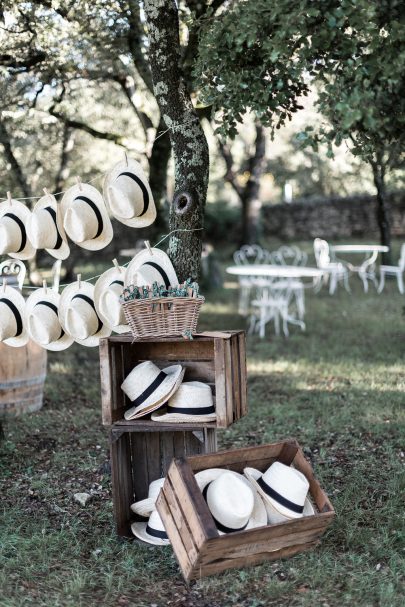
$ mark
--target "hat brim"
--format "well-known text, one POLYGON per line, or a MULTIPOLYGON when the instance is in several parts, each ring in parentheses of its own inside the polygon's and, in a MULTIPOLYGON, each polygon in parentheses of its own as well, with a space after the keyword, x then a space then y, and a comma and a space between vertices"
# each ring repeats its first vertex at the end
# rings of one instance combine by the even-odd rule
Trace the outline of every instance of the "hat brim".
POLYGON ((59 309, 59 319, 62 327, 67 335, 71 335, 76 342, 83 346, 92 347, 98 346, 100 338, 111 336, 111 330, 107 325, 103 324, 100 330, 96 334, 92 335, 85 339, 77 339, 68 332, 66 325, 66 316, 69 305, 73 297, 77 294, 84 294, 94 300, 94 286, 90 283, 85 281, 81 281, 80 290, 77 281, 65 287, 60 296, 59 309))
POLYGON ((26 239, 25 247, 19 252, 9 252, 4 254, 14 259, 25 260, 31 259, 35 256, 36 250, 29 240, 26 227, 32 212, 23 204, 18 200, 12 198, 11 203, 7 201, 0 203, 0 219, 7 213, 13 213, 21 220, 25 227, 26 239))
POLYGON ((26 326, 26 322, 25 301, 21 293, 16 288, 6 285, 5 288, 0 286, 0 296, 9 299, 17 309, 21 317, 23 327, 20 335, 16 337, 11 337, 6 339, 1 343, 13 347, 21 347, 26 345, 29 340, 29 335, 26 326))
MULTIPOLYGON (((51 288, 43 289, 45 288, 38 288, 32 292, 30 296, 27 299, 25 308, 27 321, 36 304, 40 301, 46 301, 53 304, 59 309, 60 298, 60 294, 55 291, 51 288)), ((74 338, 66 332, 62 325, 60 326, 64 329, 64 334, 60 339, 45 345, 36 341, 28 329, 30 339, 46 350, 55 351, 61 351, 71 346, 74 342, 74 338)), ((58 315, 59 324, 60 323, 59 314, 58 315)))
MULTIPOLYGON (((138 284, 135 282, 137 273, 140 271, 142 265, 148 262, 154 262, 159 264, 166 274, 169 281, 169 285, 173 286, 177 286, 179 283, 175 270, 167 254, 159 248, 151 248, 152 254, 145 248, 134 256, 127 267, 125 275, 125 286, 132 284, 138 284)), ((162 278, 158 283, 161 284, 165 284, 162 278)))
POLYGON ((100 192, 90 184, 86 184, 76 184, 67 190, 61 200, 60 206, 63 217, 65 217, 67 211, 76 197, 80 195, 87 196, 97 207, 101 215, 103 223, 101 234, 96 238, 90 239, 79 243, 74 241, 76 245, 82 248, 93 251, 100 250, 106 247, 111 241, 113 237, 113 231, 111 221, 103 198, 100 192))
POLYGON ((56 223, 57 229, 62 239, 62 243, 60 247, 56 249, 45 249, 50 255, 57 259, 66 260, 70 253, 70 248, 67 241, 67 237, 63 225, 63 218, 61 208, 53 195, 46 195, 41 198, 38 201, 35 205, 32 213, 50 206, 56 211, 56 223))
POLYGON ((107 270, 100 276, 95 284, 94 293, 94 300, 97 312, 101 320, 113 331, 120 334, 128 332, 130 331, 128 324, 112 325, 107 316, 102 312, 99 304, 102 293, 108 288, 111 283, 118 280, 123 282, 123 289, 124 287, 125 268, 121 265, 119 270, 115 267, 114 267, 107 270))
POLYGON ((149 517, 151 513, 155 508, 156 500, 150 498, 146 498, 137 502, 136 502, 130 506, 131 510, 137 515, 145 517, 149 517))
POLYGON ((162 409, 152 415, 151 420, 158 422, 179 423, 183 423, 214 422, 217 418, 216 413, 205 415, 198 415, 175 413, 168 413, 162 409))
POLYGON ((128 162, 123 160, 117 163, 106 175, 103 186, 103 194, 109 209, 114 218, 121 223, 130 227, 141 228, 147 227, 155 221, 157 214, 152 192, 145 174, 142 168, 138 162, 132 159, 128 158, 128 162), (130 171, 141 179, 149 195, 149 205, 147 211, 141 216, 134 217, 129 219, 121 217, 112 210, 110 203, 110 187, 117 187, 116 180, 122 171, 130 171))
MULTIPOLYGON (((125 410, 124 416, 126 420, 133 420, 144 416, 154 411, 165 404, 170 397, 174 394, 180 385, 184 377, 185 369, 180 365, 172 365, 161 370, 168 375, 167 377, 149 397, 142 404, 137 407, 132 407, 126 411, 125 410)), ((125 379, 122 385, 124 385, 125 379)))
POLYGON ((282 506, 265 493, 257 482, 258 479, 262 476, 262 472, 253 468, 248 467, 244 469, 244 474, 251 484, 255 487, 262 497, 265 504, 269 520, 273 525, 286 520, 292 520, 301 518, 305 516, 311 516, 315 514, 315 510, 308 496, 306 498, 304 504, 304 509, 302 514, 292 512, 292 511, 282 506))
MULTIPOLYGON (((225 472, 231 472, 237 478, 243 482, 253 490, 254 498, 254 507, 248 523, 244 531, 247 530, 258 527, 267 526, 267 512, 262 498, 248 480, 243 475, 224 468, 211 468, 196 473, 195 478, 201 492, 203 492, 204 488, 211 482, 215 480, 225 472)), ((224 535, 224 532, 218 530, 219 535, 224 535)))
POLYGON ((139 539, 149 544, 160 546, 166 546, 171 544, 169 539, 158 538, 150 535, 146 532, 147 522, 134 522, 131 526, 131 530, 134 535, 139 539))

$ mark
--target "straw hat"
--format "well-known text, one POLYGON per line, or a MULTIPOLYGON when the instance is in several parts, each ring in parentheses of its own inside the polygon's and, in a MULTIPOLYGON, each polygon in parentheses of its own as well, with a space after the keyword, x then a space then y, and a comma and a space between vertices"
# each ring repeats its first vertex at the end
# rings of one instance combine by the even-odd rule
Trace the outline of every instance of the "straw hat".
POLYGON ((124 333, 130 331, 119 299, 124 287, 124 278, 125 268, 118 266, 109 269, 100 276, 95 285, 94 294, 94 299, 97 312, 102 321, 116 333, 124 333))
POLYGON ((165 479, 165 477, 156 480, 150 483, 148 493, 148 497, 135 503, 131 505, 131 510, 135 513, 139 515, 144 517, 148 517, 155 508, 155 504, 160 491, 163 486, 165 479))
POLYGON ((174 286, 180 284, 173 266, 167 254, 162 250, 154 248, 145 249, 136 254, 129 264, 126 271, 125 278, 125 286, 132 284, 139 285, 151 285, 155 282, 164 285, 167 289, 170 285, 174 286))
POLYGON ((29 335, 33 341, 45 349, 53 351, 60 351, 66 349, 73 343, 74 339, 64 331, 59 320, 58 311, 60 299, 60 294, 52 289, 46 287, 37 289, 26 299, 26 310, 27 328, 29 335))
POLYGON ((91 185, 78 183, 67 190, 60 203, 64 219, 63 224, 65 230, 71 240, 81 247, 90 250, 99 250, 105 247, 111 242, 113 235, 112 225, 101 193, 91 185))
POLYGON ((25 324, 25 301, 22 295, 17 289, 3 284, 0 288, 0 341, 10 346, 16 347, 25 346, 29 339, 25 324))
POLYGON ((206 500, 209 509, 220 534, 228 533, 267 525, 267 513, 261 497, 244 476, 233 471, 219 468, 213 468, 198 472, 194 475, 198 485, 206 500))
POLYGON ((100 338, 111 335, 111 329, 104 324, 97 314, 94 303, 94 285, 85 281, 76 281, 65 288, 61 295, 59 305, 59 316, 60 322, 65 332, 72 336, 76 342, 82 345, 91 347, 98 346, 100 338))
POLYGON ((121 388, 131 401, 132 407, 123 414, 127 420, 139 418, 150 413, 163 405, 178 388, 183 378, 185 370, 181 365, 172 365, 161 370, 152 361, 144 361, 136 366, 129 374, 121 385, 121 388))
POLYGON ((27 225, 27 232, 30 240, 36 249, 44 249, 55 258, 64 260, 69 256, 70 250, 63 225, 62 215, 58 203, 53 195, 48 193, 38 200, 29 218, 27 225))
POLYGON ((31 212, 27 207, 18 200, 10 199, 4 202, 0 203, 0 255, 7 255, 12 258, 23 260, 31 259, 35 254, 35 249, 28 237, 26 228, 31 212))
POLYGON ((154 421, 183 423, 190 422, 208 422, 216 420, 216 416, 211 387, 208 385, 198 381, 182 382, 179 388, 169 400, 165 410, 158 411, 151 416, 154 421))
POLYGON ((147 543, 162 546, 171 544, 170 543, 161 519, 157 511, 153 510, 150 515, 148 522, 134 522, 131 526, 131 530, 136 537, 147 543))
POLYGON ((126 159, 116 164, 113 168, 106 176, 103 188, 103 194, 111 213, 117 220, 126 225, 133 227, 142 228, 148 226, 154 222, 156 218, 156 210, 151 190, 145 174, 140 164, 136 160, 130 159, 126 159))
POLYGON ((280 462, 275 462, 263 473, 253 468, 245 468, 244 473, 247 478, 257 490, 263 498, 268 515, 269 523, 274 524, 285 521, 315 514, 315 510, 307 496, 309 487, 309 483, 306 477, 299 471, 280 462))

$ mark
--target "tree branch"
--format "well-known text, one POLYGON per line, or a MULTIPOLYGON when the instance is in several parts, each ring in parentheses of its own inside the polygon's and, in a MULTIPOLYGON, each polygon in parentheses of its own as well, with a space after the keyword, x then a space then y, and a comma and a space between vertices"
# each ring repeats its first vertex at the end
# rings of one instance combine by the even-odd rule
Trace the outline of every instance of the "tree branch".
POLYGON ((0 64, 6 67, 20 72, 29 71, 33 67, 41 63, 45 60, 47 56, 45 52, 41 51, 36 51, 23 60, 17 60, 14 55, 6 54, 0 54, 0 64))
POLYGON ((122 147, 126 147, 122 141, 122 136, 118 134, 114 133, 106 132, 97 130, 90 126, 85 123, 75 120, 73 120, 61 113, 56 111, 52 107, 47 111, 53 116, 62 122, 68 127, 84 131, 96 138, 111 141, 118 145, 122 147))
POLYGON ((127 39, 130 52, 136 69, 149 91, 153 93, 153 86, 152 77, 149 66, 142 51, 143 43, 143 39, 145 35, 140 16, 139 0, 129 0, 128 3, 129 12, 127 12, 129 28, 127 39))

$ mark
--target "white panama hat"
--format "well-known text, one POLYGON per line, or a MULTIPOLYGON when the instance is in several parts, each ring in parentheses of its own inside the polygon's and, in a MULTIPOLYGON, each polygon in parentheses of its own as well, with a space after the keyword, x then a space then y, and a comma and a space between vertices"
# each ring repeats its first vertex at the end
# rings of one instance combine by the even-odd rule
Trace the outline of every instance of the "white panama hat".
POLYGON ((110 219, 101 193, 91 185, 78 183, 67 190, 64 195, 60 203, 64 219, 63 222, 64 229, 71 240, 81 247, 93 251, 102 249, 110 243, 113 237, 113 231, 110 219))
POLYGON ((244 474, 262 496, 266 507, 269 523, 274 524, 315 514, 315 511, 307 495, 309 487, 309 483, 304 474, 292 467, 279 462, 275 462, 263 473, 253 468, 248 467, 244 469, 244 474))
POLYGON ((233 471, 220 468, 212 468, 195 473, 195 478, 200 489, 203 494, 218 530, 220 534, 228 533, 267 525, 267 513, 262 499, 255 489, 244 476, 233 471))
POLYGON ((131 505, 131 510, 135 513, 139 515, 144 517, 148 517, 155 508, 156 501, 165 480, 165 476, 150 483, 148 493, 148 497, 135 503, 131 505))
POLYGON ((133 257, 128 266, 125 275, 125 286, 133 284, 140 286, 145 285, 151 285, 155 282, 168 288, 170 286, 177 286, 179 283, 175 270, 167 254, 159 248, 145 248, 133 257))
POLYGON ((150 515, 148 522, 132 522, 131 529, 134 535, 139 539, 150 544, 161 546, 170 545, 170 540, 169 540, 162 521, 157 511, 153 510, 150 515))
POLYGON ((185 370, 181 365, 172 365, 161 370, 151 361, 144 361, 136 366, 125 379, 121 387, 130 400, 132 405, 124 414, 125 419, 130 420, 145 416, 163 405, 179 387, 182 381, 185 370))
POLYGON ((94 285, 85 281, 76 281, 65 288, 60 296, 59 309, 59 316, 60 322, 65 332, 72 336, 76 342, 82 345, 90 347, 98 346, 100 337, 108 337, 111 333, 111 329, 98 317, 94 303, 94 285))
POLYGON ((97 313, 104 323, 117 333, 124 333, 129 331, 129 327, 124 314, 119 298, 124 288, 124 282, 125 268, 121 266, 116 266, 108 270, 101 275, 95 284, 94 297, 97 313))
POLYGON ((62 327, 59 319, 58 312, 60 298, 60 294, 50 288, 38 288, 26 299, 26 316, 27 328, 29 335, 32 340, 43 348, 52 351, 61 351, 68 348, 75 341, 62 327))
POLYGON ((21 293, 15 288, 3 284, 0 288, 0 341, 10 346, 17 347, 26 345, 29 340, 28 333, 26 329, 25 314, 25 301, 21 293))
POLYGON ((191 381, 189 382, 183 382, 175 393, 171 397, 168 402, 165 410, 159 411, 152 415, 152 421, 181 423, 192 422, 208 422, 216 420, 216 416, 211 387, 207 384, 197 381, 191 381))
POLYGON ((119 162, 107 173, 103 187, 103 194, 112 215, 120 222, 131 227, 142 228, 150 225, 156 220, 156 209, 150 187, 145 174, 139 162, 130 158, 119 162))
POLYGON ((36 252, 34 247, 29 239, 26 227, 32 212, 23 204, 17 200, 11 198, 4 202, 0 203, 0 255, 7 255, 12 258, 16 259, 25 260, 33 258, 36 252))
POLYGON ((65 260, 69 255, 70 249, 67 240, 65 231, 63 227, 63 222, 61 210, 54 196, 48 193, 37 201, 27 223, 27 230, 28 236, 33 245, 37 249, 46 249, 48 253, 57 259, 65 260))

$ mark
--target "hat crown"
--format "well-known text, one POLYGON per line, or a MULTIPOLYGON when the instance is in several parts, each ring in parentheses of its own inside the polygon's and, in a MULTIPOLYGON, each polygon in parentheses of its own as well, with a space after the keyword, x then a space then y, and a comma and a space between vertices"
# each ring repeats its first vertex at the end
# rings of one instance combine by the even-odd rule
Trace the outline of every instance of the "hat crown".
POLYGON ((116 185, 112 185, 108 187, 109 203, 112 214, 128 220, 139 216, 142 212, 144 207, 142 191, 140 189, 135 183, 127 181, 116 185))
POLYGON ((5 302, 0 302, 0 342, 15 336, 17 329, 17 324, 16 319, 13 313, 9 307, 5 302))
POLYGON ((122 388, 129 398, 133 400, 145 391, 154 381, 157 378, 161 371, 152 361, 144 361, 136 366, 129 374, 122 384, 122 388))
POLYGON ((213 399, 211 387, 208 385, 198 381, 191 381, 189 382, 183 382, 173 396, 169 399, 168 406, 168 412, 170 412, 170 407, 183 408, 203 408, 213 406, 213 399))
POLYGON ((0 255, 6 254, 12 252, 17 252, 21 244, 21 232, 18 225, 15 221, 8 217, 4 216, 0 218, 0 255))
POLYGON ((254 497, 253 490, 239 478, 230 472, 224 472, 208 485, 206 497, 207 504, 214 518, 220 523, 228 528, 237 530, 246 526, 253 511, 254 505, 254 497))
POLYGON ((164 483, 165 479, 164 477, 156 480, 150 483, 148 493, 148 498, 151 499, 156 500, 164 483))
POLYGON ((54 221, 50 213, 44 208, 32 212, 29 224, 29 236, 31 241, 35 248, 39 249, 40 248, 50 249, 55 247, 58 235, 58 231, 54 221))
POLYGON ((309 483, 306 477, 299 471, 280 462, 274 462, 266 471, 262 476, 262 480, 272 489, 284 498, 299 506, 304 506, 309 487, 309 483))
POLYGON ((123 290, 123 286, 118 284, 111 284, 108 288, 101 293, 98 304, 101 312, 107 319, 111 321, 111 326, 117 326, 121 324, 126 324, 124 312, 121 304, 119 298, 123 290))
POLYGON ((75 242, 80 243, 95 238, 98 228, 98 224, 96 216, 91 207, 85 202, 79 200, 75 200, 72 206, 67 209, 64 220, 64 228, 71 239, 75 242))
POLYGON ((148 526, 154 530, 158 531, 162 531, 165 532, 165 529, 161 518, 157 511, 158 510, 153 510, 150 515, 148 523, 148 526))
POLYGON ((28 316, 28 329, 33 340, 40 344, 47 345, 58 340, 61 335, 61 326, 57 314, 53 311, 44 306, 38 306, 38 303, 28 316))
POLYGON ((97 315, 93 307, 87 302, 79 298, 73 298, 70 303, 66 313, 66 328, 71 335, 77 339, 83 340, 93 335, 97 332, 98 324, 98 320, 97 315))

